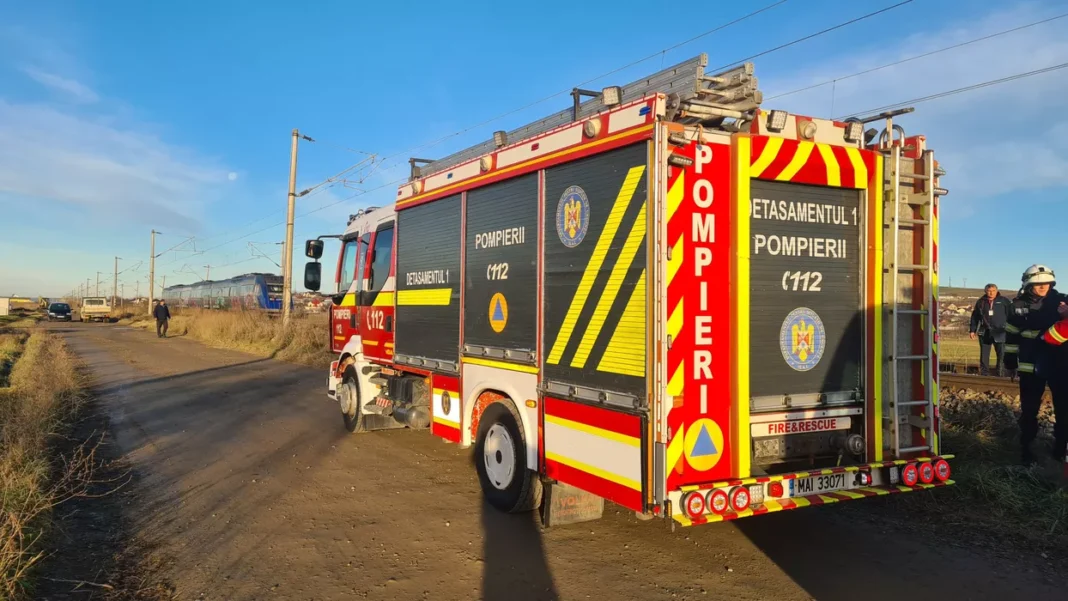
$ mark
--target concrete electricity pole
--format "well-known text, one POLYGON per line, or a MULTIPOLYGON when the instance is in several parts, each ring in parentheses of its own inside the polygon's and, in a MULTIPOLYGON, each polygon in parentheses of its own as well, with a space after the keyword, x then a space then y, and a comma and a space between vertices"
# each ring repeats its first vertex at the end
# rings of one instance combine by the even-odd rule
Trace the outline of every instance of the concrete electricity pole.
POLYGON ((206 269, 206 273, 205 280, 210 280, 210 264, 208 265, 202 266, 206 269))
POLYGON ((155 239, 157 232, 153 229, 151 233, 150 260, 150 270, 148 286, 148 311, 151 313, 154 297, 154 273, 155 249, 155 239))
POLYGON ((97 271, 97 275, 96 280, 95 295, 98 296, 100 295, 100 288, 99 290, 100 282, 100 276, 102 272, 97 271))
POLYGON ((290 322, 292 298, 292 253, 295 209, 298 145, 300 134, 298 129, 294 128, 292 132, 291 151, 291 160, 288 197, 286 234, 284 248, 283 274, 284 278, 283 299, 283 326, 288 327, 290 322))
POLYGON ((285 273, 285 267, 286 249, 287 247, 285 241, 279 243, 281 246, 281 253, 280 264, 282 271, 282 275, 284 279, 285 273))
POLYGON ((88 296, 88 292, 90 289, 90 278, 87 278, 86 281, 85 293, 83 297, 84 300, 84 297, 88 296))
POLYGON ((293 305, 293 220, 297 205, 297 142, 300 138, 300 130, 293 128, 293 144, 289 151, 289 187, 288 206, 286 210, 285 227, 285 261, 282 265, 282 326, 286 328, 289 326, 289 305, 293 305))
POLYGON ((112 308, 115 308, 118 304, 118 297, 117 293, 118 285, 118 263, 121 258, 116 256, 114 259, 114 266, 113 287, 112 304, 112 308))

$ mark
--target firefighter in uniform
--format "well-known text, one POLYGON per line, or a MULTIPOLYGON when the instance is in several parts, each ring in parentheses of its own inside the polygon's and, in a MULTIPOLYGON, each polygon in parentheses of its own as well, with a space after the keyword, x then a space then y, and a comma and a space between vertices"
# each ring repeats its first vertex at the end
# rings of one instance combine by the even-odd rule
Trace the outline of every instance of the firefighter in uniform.
POLYGON ((1068 304, 1061 302, 1058 308, 1061 320, 1048 329, 1042 336, 1043 341, 1052 347, 1056 347, 1053 352, 1054 357, 1053 364, 1054 371, 1050 378, 1050 387, 1053 392, 1053 400, 1055 416, 1053 457, 1063 462, 1068 446, 1068 343, 1068 309, 1068 304))
MULTIPOLYGON (((1055 283, 1055 273, 1047 266, 1035 264, 1027 268, 1022 277, 1022 287, 1012 304, 1006 328, 1006 367, 1018 371, 1020 386, 1021 412, 1019 419, 1021 434, 1021 458, 1026 465, 1034 461, 1031 446, 1038 432, 1037 418, 1044 392, 1048 382, 1056 404, 1064 405, 1063 397, 1068 393, 1063 383, 1067 379, 1058 372, 1054 363, 1054 349, 1043 340, 1043 335, 1060 320, 1059 308, 1065 297, 1054 289, 1055 283)), ((1063 440, 1058 448, 1054 448, 1054 457, 1063 459, 1065 451, 1063 440)))

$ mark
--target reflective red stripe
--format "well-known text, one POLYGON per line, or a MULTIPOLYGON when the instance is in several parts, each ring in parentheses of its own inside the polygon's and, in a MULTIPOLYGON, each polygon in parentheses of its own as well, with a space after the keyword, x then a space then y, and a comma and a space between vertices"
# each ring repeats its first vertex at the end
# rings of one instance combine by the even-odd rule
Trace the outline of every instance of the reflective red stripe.
POLYGON ((1048 344, 1059 346, 1068 340, 1068 319, 1064 319, 1056 323, 1043 334, 1043 340, 1048 344))

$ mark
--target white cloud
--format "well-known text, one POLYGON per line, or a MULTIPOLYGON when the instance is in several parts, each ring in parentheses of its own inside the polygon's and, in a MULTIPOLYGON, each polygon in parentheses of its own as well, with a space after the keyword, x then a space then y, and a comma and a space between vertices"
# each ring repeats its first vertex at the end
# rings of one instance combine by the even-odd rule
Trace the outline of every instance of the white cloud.
POLYGON ((94 103, 100 100, 96 92, 87 86, 73 79, 64 77, 34 68, 26 67, 21 70, 33 80, 48 88, 61 93, 76 101, 84 103, 94 103))
POLYGON ((143 224, 173 224, 185 231, 197 230, 199 214, 205 204, 213 198, 215 189, 227 181, 228 170, 190 152, 166 143, 133 122, 120 127, 106 119, 60 110, 46 105, 13 103, 0 98, 0 193, 18 198, 57 201, 81 207, 86 215, 103 212, 132 219, 143 224))
MULTIPOLYGON (((765 77, 766 108, 782 108, 804 114, 841 116, 1068 62, 1068 37, 1063 34, 1066 21, 1055 21, 956 49, 778 99, 772 96, 1047 18, 1053 14, 1035 4, 1024 4, 974 20, 907 37, 882 51, 839 59, 783 77, 765 77)), ((1068 185, 1068 147, 1057 133, 1068 129, 1068 119, 1061 108, 1068 93, 1068 70, 1061 70, 918 104, 915 113, 898 119, 909 134, 923 133, 950 175, 944 179, 954 198, 947 208, 1000 194, 1031 191, 1068 185)))

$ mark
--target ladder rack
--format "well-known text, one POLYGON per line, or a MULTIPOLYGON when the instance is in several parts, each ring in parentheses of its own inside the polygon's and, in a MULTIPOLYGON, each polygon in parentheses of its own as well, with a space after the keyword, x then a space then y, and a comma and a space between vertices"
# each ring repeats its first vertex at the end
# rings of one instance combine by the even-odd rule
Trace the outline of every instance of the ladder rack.
POLYGON ((409 182, 442 171, 490 153, 503 146, 539 135, 598 113, 603 110, 653 94, 662 93, 669 95, 668 107, 670 120, 688 123, 698 123, 710 127, 722 126, 728 120, 741 123, 751 122, 762 100, 752 63, 744 63, 716 75, 708 76, 703 73, 708 64, 708 55, 704 53, 619 88, 604 88, 613 91, 609 95, 573 88, 574 106, 513 130, 495 132, 494 138, 436 160, 414 159, 410 162, 409 182), (579 102, 580 96, 596 96, 584 102, 579 102))
MULTIPOLYGON (((884 255, 884 272, 889 278, 884 300, 889 319, 889 328, 887 361, 889 369, 888 398, 884 429, 895 459, 907 454, 937 451, 934 445, 939 425, 936 419, 938 389, 934 377, 938 370, 934 350, 937 315, 935 296, 936 261, 934 233, 938 199, 946 191, 935 186, 935 177, 943 173, 936 167, 933 152, 924 148, 907 148, 902 128, 893 124, 893 115, 886 115, 886 127, 877 147, 886 162, 886 213, 889 220, 889 249, 884 255), (920 350, 902 348, 902 326, 921 333, 920 350), (913 382, 912 390, 902 388, 902 368, 922 382, 923 398, 913 398, 913 391, 922 388, 913 382), (901 276, 913 274, 912 283, 923 282, 918 286, 910 284, 911 300, 903 299, 901 276), (923 444, 914 444, 913 427, 923 433, 923 444), (922 236, 919 252, 915 252, 915 238, 918 234, 922 236), (903 156, 910 149, 918 158, 903 156), (895 130, 902 135, 894 139, 895 130)), ((904 339, 912 342, 914 333, 904 339)))

